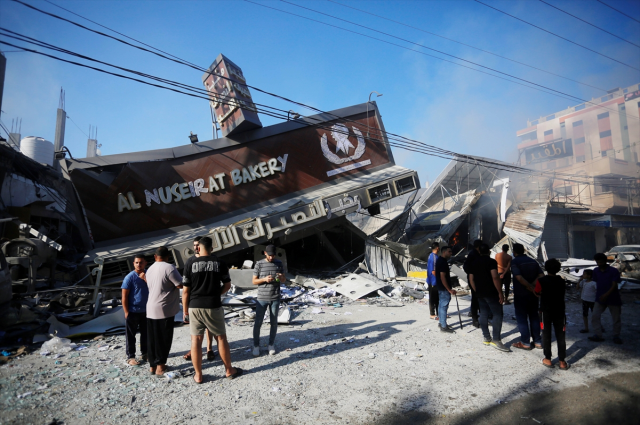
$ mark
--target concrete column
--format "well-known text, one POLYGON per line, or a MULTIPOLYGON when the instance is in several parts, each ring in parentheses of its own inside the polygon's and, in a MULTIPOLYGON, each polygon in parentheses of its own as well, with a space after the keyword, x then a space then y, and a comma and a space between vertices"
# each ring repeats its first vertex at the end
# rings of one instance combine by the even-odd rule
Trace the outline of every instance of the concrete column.
MULTIPOLYGON (((66 120, 66 113, 63 108, 58 108, 57 113, 56 128, 54 146, 54 152, 60 151, 64 145, 65 130, 66 120)), ((56 170, 60 170, 60 165, 59 160, 54 160, 54 166, 56 170)))

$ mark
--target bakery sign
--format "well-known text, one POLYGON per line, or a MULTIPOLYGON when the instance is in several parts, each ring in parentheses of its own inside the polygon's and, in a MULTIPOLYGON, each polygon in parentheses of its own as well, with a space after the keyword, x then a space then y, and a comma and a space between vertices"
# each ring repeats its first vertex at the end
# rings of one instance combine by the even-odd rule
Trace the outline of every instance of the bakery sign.
MULTIPOLYGON (((144 203, 147 207, 151 207, 155 204, 161 205, 175 203, 189 199, 199 197, 204 193, 212 193, 223 190, 227 190, 229 186, 236 186, 253 182, 276 174, 285 172, 288 154, 241 168, 231 170, 229 173, 220 173, 186 182, 177 182, 170 186, 161 187, 144 190, 144 203)), ((132 191, 125 194, 119 192, 117 201, 118 205, 118 212, 136 210, 144 207, 132 191)))
POLYGON ((327 133, 322 135, 320 141, 321 149, 324 157, 330 162, 337 165, 348 164, 339 168, 327 171, 327 176, 329 177, 365 166, 370 165, 371 161, 370 159, 359 161, 366 149, 366 144, 362 133, 356 126, 351 127, 357 139, 357 146, 354 146, 349 139, 349 130, 346 125, 339 123, 332 126, 330 135, 336 143, 335 152, 332 151, 328 143, 327 133), (353 148, 353 153, 350 152, 353 148))
POLYGON ((573 148, 571 139, 566 139, 562 140, 558 140, 551 143, 541 144, 532 147, 524 150, 524 154, 527 165, 528 164, 543 162, 571 156, 573 156, 573 148))

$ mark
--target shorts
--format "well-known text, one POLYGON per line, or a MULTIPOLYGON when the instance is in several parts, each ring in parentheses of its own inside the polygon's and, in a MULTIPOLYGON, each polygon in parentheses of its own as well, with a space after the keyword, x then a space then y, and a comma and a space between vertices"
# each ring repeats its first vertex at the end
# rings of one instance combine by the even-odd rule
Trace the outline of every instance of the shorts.
POLYGON ((202 336, 206 328, 215 336, 218 336, 226 334, 226 327, 224 317, 224 312, 222 307, 218 308, 189 308, 189 321, 191 335, 202 336))
POLYGON ((588 313, 589 309, 593 312, 595 302, 584 301, 583 299, 582 303, 583 311, 583 315, 584 317, 588 317, 588 313))

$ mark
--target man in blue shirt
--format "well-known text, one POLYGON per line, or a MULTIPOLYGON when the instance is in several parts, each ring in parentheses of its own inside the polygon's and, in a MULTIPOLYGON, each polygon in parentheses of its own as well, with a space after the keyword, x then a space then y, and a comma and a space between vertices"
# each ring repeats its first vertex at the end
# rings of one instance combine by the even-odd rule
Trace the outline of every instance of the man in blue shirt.
POLYGON ((623 342, 620 337, 621 327, 621 307, 622 303, 617 283, 621 282, 620 272, 617 269, 608 265, 606 255, 602 253, 597 253, 594 257, 598 267, 593 270, 593 279, 596 283, 596 300, 593 311, 592 318, 592 328, 596 334, 588 339, 595 342, 600 342, 604 341, 602 334, 601 315, 607 308, 610 311, 613 322, 613 341, 617 344, 622 344, 623 342))
POLYGON ((146 279, 146 269, 147 262, 142 254, 137 254, 134 259, 134 270, 129 273, 125 278, 122 284, 122 304, 124 312, 126 325, 126 342, 127 364, 131 366, 137 366, 141 363, 135 359, 136 349, 136 333, 140 330, 140 343, 142 360, 147 361, 147 327, 146 306, 149 295, 146 279))
POLYGON ((511 263, 511 267, 513 278, 514 308, 517 322, 521 337, 521 341, 512 345, 513 347, 528 350, 535 348, 542 349, 540 321, 538 311, 538 299, 534 292, 536 282, 538 278, 545 277, 537 261, 525 255, 525 247, 521 244, 514 244, 513 247, 514 258, 511 263))
POLYGON ((432 245, 432 253, 429 255, 427 267, 427 277, 426 282, 428 286, 429 300, 430 318, 437 320, 439 319, 437 313, 439 301, 439 296, 438 289, 436 286, 436 275, 435 266, 438 258, 439 246, 439 242, 434 242, 432 245))

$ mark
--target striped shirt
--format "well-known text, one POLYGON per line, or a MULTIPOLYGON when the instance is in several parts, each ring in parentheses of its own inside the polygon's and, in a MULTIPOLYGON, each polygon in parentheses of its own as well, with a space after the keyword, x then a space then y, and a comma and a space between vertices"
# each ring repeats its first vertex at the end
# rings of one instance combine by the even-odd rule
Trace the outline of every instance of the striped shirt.
MULTIPOLYGON (((273 262, 270 262, 265 259, 264 259, 255 263, 253 275, 260 279, 265 278, 270 275, 275 277, 278 273, 284 273, 282 262, 274 258, 273 262)), ((258 300, 263 301, 274 301, 280 299, 280 283, 274 280, 273 282, 260 284, 258 290, 258 300)))

